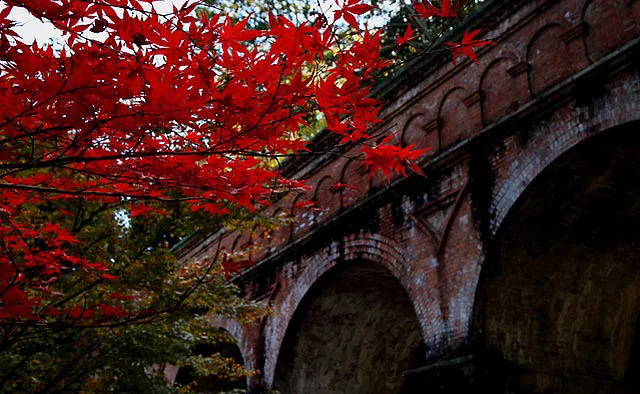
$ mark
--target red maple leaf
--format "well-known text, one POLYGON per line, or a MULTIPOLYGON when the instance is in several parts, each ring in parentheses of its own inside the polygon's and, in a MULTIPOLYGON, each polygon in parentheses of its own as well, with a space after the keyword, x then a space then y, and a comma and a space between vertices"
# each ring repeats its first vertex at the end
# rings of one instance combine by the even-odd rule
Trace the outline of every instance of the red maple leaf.
POLYGON ((252 40, 262 35, 262 32, 258 30, 244 30, 250 18, 245 18, 233 26, 230 18, 226 18, 223 26, 219 30, 219 40, 222 46, 223 51, 227 52, 229 48, 239 53, 248 54, 248 49, 240 43, 252 40))
POLYGON ((389 182, 393 173, 399 173, 406 177, 406 167, 423 176, 424 174, 418 165, 414 164, 416 160, 430 150, 430 148, 424 149, 414 149, 414 145, 410 145, 403 148, 396 145, 389 145, 394 136, 392 133, 384 139, 378 146, 371 147, 367 146, 363 147, 363 151, 365 155, 364 161, 369 171, 369 178, 371 178, 375 172, 381 171, 389 182))
POLYGON ((329 187, 329 191, 334 194, 341 193, 345 191, 355 190, 357 189, 355 186, 348 184, 337 182, 329 187))
POLYGON ((295 204, 294 203, 294 208, 299 209, 305 209, 312 208, 318 205, 316 201, 302 201, 295 204))
POLYGON ((106 317, 111 317, 120 318, 125 316, 129 313, 125 310, 119 305, 112 306, 110 305, 99 305, 98 307, 103 313, 106 317))
POLYGON ((452 42, 448 42, 444 43, 453 51, 453 62, 455 66, 457 59, 460 55, 464 55, 468 57, 477 63, 478 61, 473 48, 481 47, 489 45, 494 45, 495 42, 488 40, 476 40, 475 37, 479 34, 480 30, 475 30, 471 32, 465 31, 462 39, 460 43, 452 42))
POLYGON ((359 4, 361 0, 345 0, 341 7, 336 0, 336 3, 340 6, 340 10, 334 11, 334 19, 340 19, 341 17, 350 25, 357 30, 359 30, 359 28, 355 15, 361 15, 369 11, 375 7, 365 4, 359 4))
POLYGON ((119 277, 115 275, 104 273, 99 276, 110 281, 118 279, 119 277))
POLYGON ((414 8, 418 14, 422 18, 429 18, 434 16, 438 16, 443 18, 456 17, 459 10, 465 2, 465 0, 459 0, 452 6, 451 0, 443 0, 441 4, 441 8, 439 9, 432 5, 429 0, 428 3, 422 2, 416 2, 413 4, 414 8))
POLYGON ((283 16, 275 16, 269 12, 269 21, 271 29, 268 34, 277 37, 271 48, 272 52, 283 52, 288 58, 292 58, 301 51, 312 49, 319 46, 320 38, 317 28, 305 23, 297 26, 291 21, 283 16))
POLYGON ((408 24, 404 34, 403 36, 396 35, 396 43, 399 47, 416 38, 417 36, 412 28, 410 24, 408 24))

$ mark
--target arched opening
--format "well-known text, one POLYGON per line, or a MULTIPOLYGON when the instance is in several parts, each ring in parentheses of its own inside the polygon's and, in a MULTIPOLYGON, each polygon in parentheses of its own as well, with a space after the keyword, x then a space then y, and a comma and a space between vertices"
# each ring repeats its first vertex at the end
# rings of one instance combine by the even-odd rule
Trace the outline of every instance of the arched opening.
POLYGON ((491 393, 638 393, 640 344, 637 328, 640 294, 640 136, 637 122, 593 137, 570 150, 553 163, 532 182, 509 212, 488 252, 477 293, 472 331, 490 377, 491 393))
POLYGON ((367 195, 369 191, 369 180, 366 174, 366 171, 361 170, 365 168, 361 165, 362 161, 362 155, 350 159, 345 163, 341 172, 340 183, 350 185, 353 189, 342 189, 340 196, 340 209, 343 209, 352 205, 360 198, 367 195))
POLYGON ((561 35, 563 28, 560 23, 554 22, 543 27, 537 31, 527 47, 527 62, 530 66, 529 71, 529 87, 533 95, 538 95, 571 75, 572 71, 568 49, 566 45, 561 39, 561 35))
POLYGON ((183 387, 191 384, 192 392, 203 393, 226 393, 236 389, 247 389, 247 381, 246 376, 236 376, 239 368, 244 366, 244 361, 240 349, 231 335, 225 329, 219 329, 219 339, 215 344, 205 343, 196 345, 192 351, 193 355, 198 355, 206 357, 212 356, 221 359, 229 359, 225 367, 220 368, 220 373, 215 375, 203 376, 197 376, 193 368, 189 366, 183 367, 179 369, 175 379, 176 384, 183 387))
POLYGON ((418 321, 411 301, 402 285, 385 267, 366 261, 340 262, 312 286, 298 307, 287 330, 278 358, 274 387, 282 394, 343 393, 347 394, 407 393, 414 392, 404 381, 403 373, 407 370, 424 364, 423 340, 418 321))
POLYGON ((440 104, 437 118, 440 134, 440 148, 445 149, 469 137, 482 128, 480 112, 473 108, 468 107, 464 102, 465 98, 469 96, 469 92, 461 87, 454 87, 445 94, 440 104), (459 120, 464 119, 464 121, 459 120))

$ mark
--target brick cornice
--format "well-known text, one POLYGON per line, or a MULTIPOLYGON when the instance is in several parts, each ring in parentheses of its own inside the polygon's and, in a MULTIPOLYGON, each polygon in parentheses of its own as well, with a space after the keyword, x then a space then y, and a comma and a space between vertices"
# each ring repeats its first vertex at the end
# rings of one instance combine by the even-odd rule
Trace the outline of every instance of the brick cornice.
POLYGON ((507 73, 512 77, 510 78, 515 78, 520 75, 529 71, 530 67, 530 63, 523 61, 522 61, 507 70, 507 73))
POLYGON ((423 126, 423 130, 427 133, 430 133, 436 130, 440 127, 441 123, 441 119, 440 118, 436 118, 429 122, 423 126))
POLYGON ((567 44, 572 41, 581 37, 584 36, 586 30, 585 25, 586 24, 581 23, 571 28, 561 35, 560 34, 560 38, 567 44))
POLYGON ((465 105, 467 108, 471 107, 475 103, 479 102, 482 97, 482 91, 477 91, 462 100, 465 105))

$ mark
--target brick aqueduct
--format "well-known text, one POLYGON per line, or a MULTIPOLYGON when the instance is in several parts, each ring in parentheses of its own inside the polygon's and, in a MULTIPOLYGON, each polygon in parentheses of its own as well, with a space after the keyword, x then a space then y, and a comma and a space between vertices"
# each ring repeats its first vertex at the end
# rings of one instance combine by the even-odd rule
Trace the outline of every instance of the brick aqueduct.
MULTIPOLYGON (((466 61, 454 67, 446 54, 414 65, 379 93, 386 99, 382 129, 395 128, 397 142, 432 148, 420 162, 428 177, 397 178, 388 185, 381 176, 370 181, 353 158, 358 152, 300 160, 288 167, 293 176, 307 179, 316 189, 278 203, 268 214, 294 216, 298 222, 256 241, 251 234, 226 233, 192 239, 182 251, 184 259, 207 257, 222 238, 223 248, 238 250, 253 242, 264 247, 252 256, 259 264, 237 280, 250 298, 272 305, 273 314, 251 327, 211 315, 212 327, 223 327, 237 339, 236 358, 260 373, 244 382, 253 393, 276 388, 281 394, 388 393, 462 393, 480 389, 496 393, 640 393, 640 152, 640 0, 492 0, 464 28, 482 28, 485 37, 496 37, 497 45, 479 51, 479 65, 466 61), (318 201, 322 211, 297 211, 292 205, 305 200, 318 201), (356 193, 342 195, 330 186, 338 182, 356 185, 356 193)), ((176 368, 166 368, 167 376, 176 378, 176 368)), ((319 137, 318 147, 332 142, 319 137)))

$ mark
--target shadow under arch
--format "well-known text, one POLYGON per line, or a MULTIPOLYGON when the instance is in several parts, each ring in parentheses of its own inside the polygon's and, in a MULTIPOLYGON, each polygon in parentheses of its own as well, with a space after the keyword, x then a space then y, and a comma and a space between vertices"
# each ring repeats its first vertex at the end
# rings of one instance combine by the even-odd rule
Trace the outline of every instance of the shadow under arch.
POLYGON ((179 368, 175 377, 174 384, 181 386, 192 385, 192 392, 217 394, 227 393, 233 390, 245 390, 248 388, 247 379, 245 376, 238 377, 232 376, 234 371, 238 366, 245 367, 245 361, 241 350, 232 333, 221 327, 216 327, 214 335, 216 339, 213 343, 198 343, 192 350, 192 354, 206 357, 213 356, 232 360, 233 365, 229 365, 227 368, 231 374, 223 373, 218 375, 200 376, 196 376, 193 368, 188 366, 179 368))
POLYGON ((281 394, 306 393, 411 393, 415 392, 414 382, 404 382, 403 371, 424 365, 424 350, 421 330, 412 302, 404 288, 392 273, 384 265, 361 259, 342 261, 322 275, 311 287, 299 304, 287 328, 277 362, 274 386, 281 394))
POLYGON ((476 354, 480 354, 487 369, 484 382, 492 393, 552 392, 557 393, 631 393, 640 390, 640 336, 637 329, 640 315, 640 187, 639 122, 631 122, 592 136, 563 153, 538 174, 510 208, 488 248, 475 297, 471 330, 476 354))

